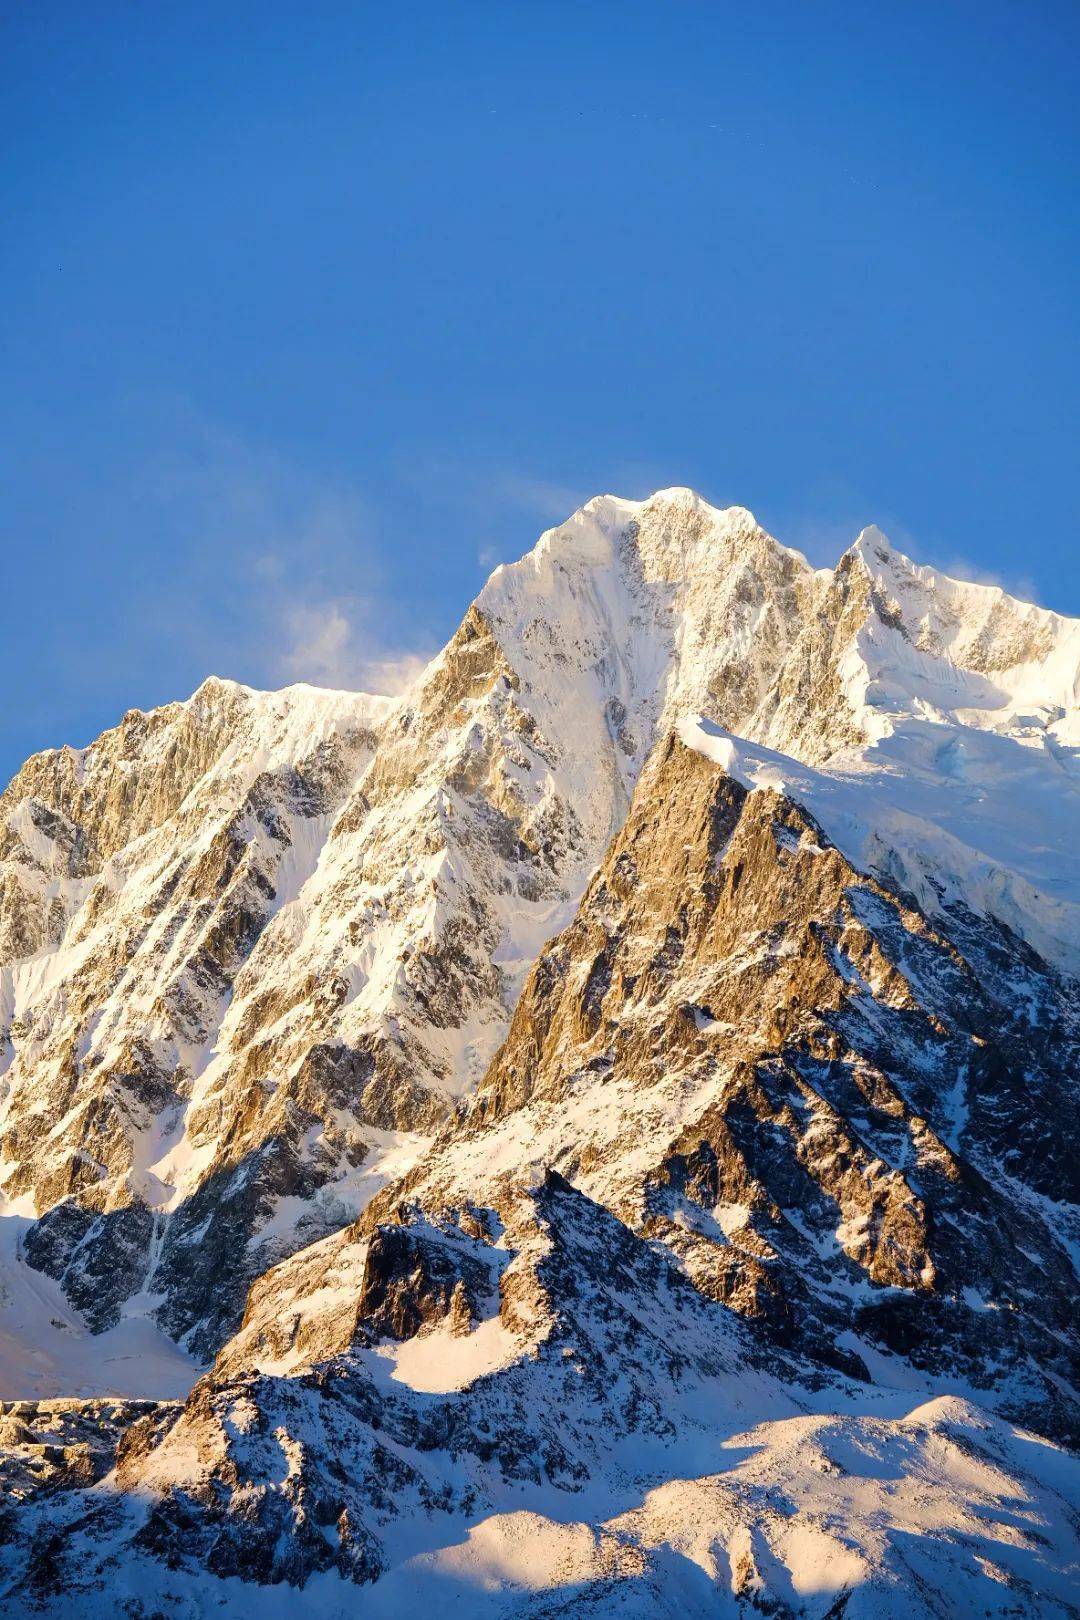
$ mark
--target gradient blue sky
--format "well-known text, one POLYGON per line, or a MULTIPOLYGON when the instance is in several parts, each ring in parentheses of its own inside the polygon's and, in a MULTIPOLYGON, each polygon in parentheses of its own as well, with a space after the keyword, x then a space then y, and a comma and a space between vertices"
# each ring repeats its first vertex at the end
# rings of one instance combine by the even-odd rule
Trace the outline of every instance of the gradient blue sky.
POLYGON ((36 746, 87 740, 126 709, 185 695, 211 670, 266 686, 294 678, 376 685, 445 639, 493 561, 514 556, 588 494, 691 483, 716 502, 748 504, 777 535, 830 562, 864 522, 876 521, 917 556, 1003 580, 1062 610, 1080 614, 1077 471, 1078 80, 1080 9, 1075 3, 808 3, 441 5, 39 3, 6 6, 0 42, 4 193, 0 275, 3 405, 0 775, 36 746))

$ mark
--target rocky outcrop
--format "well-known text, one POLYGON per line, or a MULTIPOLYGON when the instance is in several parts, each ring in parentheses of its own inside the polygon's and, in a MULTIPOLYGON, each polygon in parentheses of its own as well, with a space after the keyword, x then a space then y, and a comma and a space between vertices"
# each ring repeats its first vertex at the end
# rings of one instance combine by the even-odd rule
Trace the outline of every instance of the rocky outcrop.
POLYGON ((10 1510, 19 1502, 60 1492, 87 1489, 103 1478, 113 1467, 119 1446, 141 1422, 154 1436, 160 1436, 164 1423, 179 1415, 179 1406, 141 1401, 55 1399, 7 1402, 0 1416, 0 1488, 10 1528, 10 1510))
MULTIPOLYGON (((842 1576, 859 1613, 936 1613, 959 1596, 971 1604, 997 1589, 1035 1615, 1067 1615, 1069 1461, 959 1399, 919 1405, 898 1421, 882 1414, 829 1416, 857 1387, 836 1371, 817 1389, 800 1357, 754 1356, 756 1330, 693 1285, 662 1245, 636 1234, 557 1173, 490 1181, 498 1206, 408 1214, 371 1226, 370 1241, 396 1233, 372 1273, 356 1237, 337 1244, 336 1269, 321 1258, 320 1287, 340 1292, 348 1277, 373 1308, 350 1348, 262 1366, 261 1328, 273 1319, 268 1277, 245 1330, 183 1407, 137 1418, 117 1450, 113 1492, 28 1496, 9 1523, 0 1558, 6 1605, 14 1615, 49 1612, 74 1599, 91 1615, 106 1598, 129 1616, 189 1599, 241 1614, 252 1585, 302 1588, 305 1607, 348 1606, 347 1588, 377 1583, 375 1599, 393 1612, 417 1593, 441 1591, 468 1595, 453 1552, 463 1520, 474 1527, 480 1570, 498 1571, 506 1615, 633 1602, 632 1612, 677 1615, 686 1596, 670 1560, 700 1530, 711 1557, 699 1560, 701 1601, 738 1613, 781 1612, 808 1547, 842 1576), (440 1315, 446 1283, 487 1273, 499 1276, 494 1314, 469 1327, 440 1315), (418 1563, 404 1552, 418 1528, 426 1551, 418 1563), (1041 1449, 1049 1474, 1036 1478, 1041 1449)), ((300 1309, 317 1312, 319 1285, 300 1294, 300 1309)), ((791 1613, 826 1614, 810 1594, 791 1613)))
MULTIPOLYGON (((212 1160, 191 1190, 206 1216, 206 1187, 235 1189, 239 1168, 265 1148, 276 1172, 261 1178, 261 1200, 248 1196, 245 1241, 281 1195, 302 1184, 299 1119, 276 1136, 255 1130, 245 1141, 197 1130, 192 1100, 235 984, 267 924, 315 860, 311 830, 324 827, 372 746, 377 701, 334 694, 269 698, 220 682, 207 684, 192 701, 148 717, 134 715, 80 756, 71 750, 33 760, 8 791, 8 825, 25 828, 45 788, 79 832, 80 872, 51 878, 59 858, 55 843, 22 839, 4 868, 21 894, 45 885, 73 904, 56 948, 18 959, 3 969, 11 1006, 0 1137, 7 1197, 31 1199, 44 1218, 26 1242, 26 1258, 62 1282, 70 1298, 97 1330, 114 1324, 124 1300, 144 1286, 155 1250, 163 1259, 182 1188, 155 1173, 172 1141, 207 1143, 212 1160)), ((238 1228, 234 1198, 223 1222, 235 1244, 238 1228)), ((234 1271, 240 1297, 252 1273, 234 1271)))

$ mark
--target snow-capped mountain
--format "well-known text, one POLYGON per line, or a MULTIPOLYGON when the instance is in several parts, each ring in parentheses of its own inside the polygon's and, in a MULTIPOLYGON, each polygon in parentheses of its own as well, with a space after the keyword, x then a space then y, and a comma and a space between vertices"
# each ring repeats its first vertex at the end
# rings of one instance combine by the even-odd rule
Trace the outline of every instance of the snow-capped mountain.
POLYGON ((490 579, 449 644, 400 701, 297 687, 271 695, 211 680, 189 702, 125 720, 88 748, 35 755, 0 799, 2 1270, 0 1396, 23 1400, 0 1434, 13 1501, 3 1579, 15 1613, 108 1591, 137 1613, 249 1612, 251 1580, 306 1593, 315 1613, 388 1612, 451 1591, 480 1613, 825 1614, 1069 1613, 1078 1550, 1066 1507, 1079 1428, 1074 1259, 1079 1223, 1080 623, 912 563, 871 528, 827 571, 772 540, 749 515, 674 489, 638 503, 599 497, 490 579))

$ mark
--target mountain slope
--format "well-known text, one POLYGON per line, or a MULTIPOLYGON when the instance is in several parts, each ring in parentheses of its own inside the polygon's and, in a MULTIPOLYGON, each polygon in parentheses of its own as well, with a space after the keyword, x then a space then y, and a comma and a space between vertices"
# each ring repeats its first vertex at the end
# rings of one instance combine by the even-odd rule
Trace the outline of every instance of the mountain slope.
POLYGON ((100 1327, 114 1321, 133 1292, 155 1300, 160 1322, 205 1357, 237 1318, 246 1282, 282 1254, 355 1214, 389 1166, 404 1164, 481 1073, 503 1035, 522 978, 540 945, 565 921, 622 817, 642 763, 657 737, 692 712, 809 762, 848 761, 841 783, 882 782, 878 813, 853 849, 851 799, 814 808, 861 865, 888 871, 930 911, 950 885, 1067 969, 1078 964, 1080 874, 1067 835, 1080 795, 1073 751, 1080 652, 1076 626, 1043 611, 915 567, 868 530, 834 570, 813 571, 738 508, 723 513, 677 489, 638 504, 602 497, 546 536, 521 563, 497 570, 448 646, 402 703, 314 694, 279 701, 210 682, 190 705, 128 719, 116 742, 31 760, 5 797, 8 854, 3 869, 8 1094, 2 1127, 7 1193, 40 1212, 61 1208, 35 1254, 100 1327), (190 1275, 194 1238, 224 1256, 248 1248, 231 1295, 190 1275), (271 720, 265 741, 246 711, 283 705, 292 718, 271 720), (83 1072, 94 1070, 99 1101, 90 1106, 83 1072))
POLYGON ((140 1352, 156 1383, 117 1363, 95 1394, 177 1393, 186 1360, 215 1363, 184 1404, 28 1405, 16 1415, 5 1466, 21 1501, 4 1556, 9 1603, 48 1606, 78 1585, 88 1606, 120 1579, 132 1613, 180 1602, 170 1569, 181 1565, 207 1605, 246 1603, 244 1581, 296 1584, 333 1613, 356 1581, 389 1613, 411 1593, 494 1591, 491 1612, 571 1612, 579 1599, 619 1612, 938 1613, 956 1588, 990 1612, 1066 1613, 1075 1551, 1060 1444, 1080 1436, 1076 1327, 1080 889, 1080 624, 912 563, 867 529, 832 570, 815 570, 736 509, 672 489, 637 504, 602 496, 491 578, 448 645, 401 700, 209 683, 188 703, 126 720, 89 749, 36 756, 4 794, 0 876, 4 1053, 0 1130, 8 1217, 0 1346, 53 1310, 49 1357, 11 1393, 71 1395, 92 1387, 93 1343, 140 1352))
MULTIPOLYGON (((185 1405, 138 1421, 122 1440, 108 1494, 57 1507, 32 1495, 7 1554, 12 1601, 28 1606, 77 1590, 88 1611, 114 1580, 149 1604, 167 1601, 181 1568, 214 1607, 232 1602, 230 1580, 301 1584, 316 1613, 347 1606, 336 1582, 375 1583, 375 1613, 439 1587, 465 1600, 487 1586, 493 1612, 576 1613, 584 1601, 613 1613, 937 1614, 962 1591, 978 1610, 1066 1615, 1078 1548, 1066 1505, 1075 1464, 985 1409, 1058 1433, 1077 1433, 1071 1267, 1044 1205, 1018 1175, 1003 1187, 1000 1107, 983 1116, 985 1094, 1004 1107, 1018 1078, 1024 1114, 1054 1132, 1058 1062, 1075 1054, 1075 1032, 1046 1020, 1044 1066, 1018 1051, 1009 984, 1049 999, 1062 988, 1054 972, 1003 935, 973 962, 900 897, 853 869, 802 808, 770 789, 748 790, 675 736, 657 746, 622 828, 570 926, 538 959, 503 1046, 473 1101, 410 1174, 378 1195, 358 1222, 270 1271, 252 1290, 243 1326, 185 1405), (32 1557, 42 1514, 55 1535, 53 1562, 42 1575, 32 1557), (954 1071, 967 1075, 962 1096, 938 1083, 954 1071)), ((1035 1153, 1032 1180, 1053 1173, 1035 1153)))

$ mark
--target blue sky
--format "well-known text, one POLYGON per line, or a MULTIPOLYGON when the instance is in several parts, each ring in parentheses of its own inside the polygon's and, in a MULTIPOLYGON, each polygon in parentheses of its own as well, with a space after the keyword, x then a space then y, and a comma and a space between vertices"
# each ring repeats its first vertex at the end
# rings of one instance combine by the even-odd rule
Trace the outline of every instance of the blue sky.
POLYGON ((494 559, 513 557, 588 494, 691 483, 716 502, 748 504, 775 534, 830 562, 864 522, 876 521, 916 555, 1001 580, 1067 612, 1080 613, 1077 472, 1078 9, 1074 4, 844 3, 429 5, 44 4, 7 7, 0 50, 5 208, 1 254, 3 635, 0 639, 0 775, 39 745, 86 741, 127 709, 186 695, 211 670, 265 686, 297 678, 352 684, 391 682, 448 635, 494 559))

